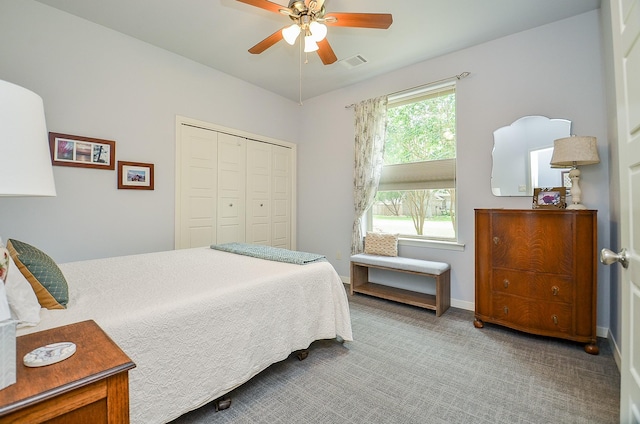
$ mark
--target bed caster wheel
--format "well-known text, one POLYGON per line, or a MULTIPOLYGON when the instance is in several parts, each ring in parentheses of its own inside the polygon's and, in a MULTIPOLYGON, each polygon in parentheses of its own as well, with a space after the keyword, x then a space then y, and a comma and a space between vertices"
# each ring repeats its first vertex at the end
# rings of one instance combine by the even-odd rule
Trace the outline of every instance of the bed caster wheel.
POLYGON ((222 396, 224 397, 219 398, 214 401, 215 410, 216 412, 227 409, 231 406, 231 401, 230 397, 226 396, 222 396))
POLYGON ((296 352, 297 359, 301 361, 307 358, 309 353, 308 349, 304 349, 296 352))

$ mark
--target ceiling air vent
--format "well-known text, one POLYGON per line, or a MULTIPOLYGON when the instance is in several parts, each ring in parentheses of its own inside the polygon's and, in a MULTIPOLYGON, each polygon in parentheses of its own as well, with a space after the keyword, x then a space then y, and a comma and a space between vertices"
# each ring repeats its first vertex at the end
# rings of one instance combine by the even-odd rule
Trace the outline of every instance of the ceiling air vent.
POLYGON ((341 60, 340 63, 342 63, 346 68, 351 69, 358 66, 362 65, 368 62, 364 57, 358 54, 349 58, 341 60))

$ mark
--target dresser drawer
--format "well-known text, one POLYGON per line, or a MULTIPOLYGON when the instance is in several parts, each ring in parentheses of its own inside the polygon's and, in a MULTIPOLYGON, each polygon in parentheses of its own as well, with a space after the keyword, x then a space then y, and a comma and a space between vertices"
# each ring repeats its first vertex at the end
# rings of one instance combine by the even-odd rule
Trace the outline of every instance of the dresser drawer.
POLYGON ((529 327, 531 319, 530 316, 529 300, 525 298, 505 294, 495 293, 492 299, 492 310, 491 315, 493 319, 510 323, 523 327, 529 327))
POLYGON ((551 302, 573 303, 573 283, 571 277, 566 277, 554 275, 534 274, 532 280, 530 294, 531 298, 551 302))
POLYGON ((493 296, 492 309, 492 318, 507 323, 513 324, 517 327, 524 327, 529 328, 532 332, 536 332, 545 334, 550 333, 570 333, 572 330, 572 309, 571 305, 562 303, 552 302, 537 301, 510 295, 497 293, 493 296))
POLYGON ((529 296, 530 288, 532 281, 532 275, 526 272, 520 271, 500 269, 494 269, 491 284, 491 290, 497 293, 516 295, 525 297, 529 296))
POLYGON ((531 327, 540 330, 568 334, 572 332, 572 306, 567 304, 547 302, 531 302, 529 306, 531 321, 531 327))
POLYGON ((570 303, 573 301, 573 290, 571 278, 562 276, 503 269, 494 269, 491 284, 491 288, 493 292, 527 297, 544 301, 570 303))

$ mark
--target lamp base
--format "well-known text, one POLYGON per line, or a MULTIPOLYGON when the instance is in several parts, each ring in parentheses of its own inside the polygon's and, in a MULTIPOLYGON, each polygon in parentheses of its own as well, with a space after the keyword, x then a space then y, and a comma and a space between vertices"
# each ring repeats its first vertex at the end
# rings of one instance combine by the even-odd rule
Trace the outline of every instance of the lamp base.
POLYGON ((571 204, 565 209, 578 210, 583 210, 588 209, 583 204, 577 203, 575 204, 571 204))

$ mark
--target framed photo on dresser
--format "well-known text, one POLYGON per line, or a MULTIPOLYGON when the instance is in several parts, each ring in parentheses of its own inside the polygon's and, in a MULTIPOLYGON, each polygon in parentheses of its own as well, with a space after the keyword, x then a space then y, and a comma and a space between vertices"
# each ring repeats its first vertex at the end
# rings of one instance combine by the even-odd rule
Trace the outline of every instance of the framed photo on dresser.
POLYGON ((549 209, 566 209, 566 187, 554 187, 552 188, 534 188, 532 207, 534 209, 544 208, 549 209))

